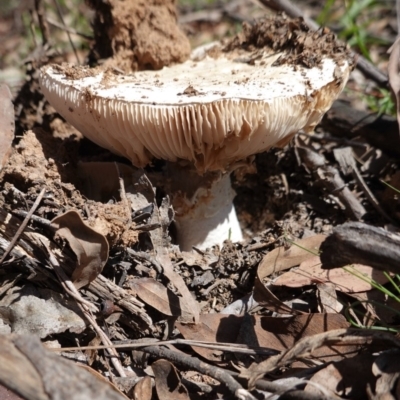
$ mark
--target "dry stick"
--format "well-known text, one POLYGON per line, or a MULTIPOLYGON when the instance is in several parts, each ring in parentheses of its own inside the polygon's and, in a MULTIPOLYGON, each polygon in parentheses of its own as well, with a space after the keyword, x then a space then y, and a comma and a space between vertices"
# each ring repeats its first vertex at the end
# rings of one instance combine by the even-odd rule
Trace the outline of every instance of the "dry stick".
POLYGON ((36 40, 35 29, 35 25, 34 21, 33 10, 30 9, 29 12, 30 16, 30 20, 29 27, 32 38, 34 44, 34 48, 37 48, 38 45, 36 40))
MULTIPOLYGON (((361 55, 354 53, 352 54, 356 57, 357 63, 357 68, 363 72, 366 76, 373 80, 378 84, 382 86, 386 87, 388 83, 388 79, 386 75, 361 55)), ((287 15, 293 18, 304 17, 304 15, 300 8, 293 4, 292 4, 290 0, 259 0, 260 3, 269 8, 280 11, 284 11, 287 15)), ((311 19, 305 18, 305 21, 310 28, 316 30, 320 27, 315 21, 311 19)))
POLYGON ((267 356, 276 355, 279 351, 267 348, 245 345, 234 343, 211 342, 203 341, 180 339, 171 340, 156 342, 152 341, 144 342, 146 341, 132 343, 107 345, 101 346, 87 346, 75 347, 57 348, 51 349, 52 351, 59 352, 83 350, 95 350, 111 348, 120 349, 132 349, 150 346, 169 345, 186 345, 194 347, 198 347, 222 351, 245 354, 252 355, 260 355, 267 356))
POLYGON ((42 42, 43 46, 44 46, 49 43, 49 39, 50 35, 49 30, 45 16, 42 0, 35 0, 35 8, 38 19, 39 25, 42 35, 42 42))
POLYGON ((127 214, 128 226, 130 227, 132 223, 132 210, 130 202, 126 195, 124 180, 121 174, 117 163, 115 162, 114 161, 114 165, 117 171, 118 178, 119 180, 120 192, 120 196, 124 206, 127 214))
POLYGON ((367 265, 382 271, 387 271, 399 274, 400 270, 399 260, 400 258, 400 236, 392 233, 380 228, 357 222, 350 222, 335 227, 333 231, 320 246, 322 267, 326 269, 340 268, 340 267, 355 263, 367 265))
MULTIPOLYGON (((66 31, 69 41, 74 53, 77 60, 77 63, 80 64, 80 62, 78 54, 73 42, 71 38, 70 32, 67 29, 66 31)), ((53 0, 57 9, 58 14, 61 21, 64 26, 66 26, 58 0, 53 0)))
POLYGON ((65 26, 56 21, 51 18, 47 17, 46 20, 47 23, 55 27, 70 33, 85 38, 83 39, 92 40, 94 39, 93 36, 88 35, 84 33, 77 31, 71 27, 65 26))
POLYGON ((358 168, 353 155, 353 151, 351 147, 345 147, 343 148, 334 149, 334 154, 335 158, 338 162, 342 170, 342 172, 346 175, 351 173, 353 177, 358 185, 363 191, 365 195, 369 201, 373 206, 379 214, 392 224, 397 225, 396 221, 395 221, 383 210, 378 201, 367 185, 358 168))
POLYGON ((147 261, 151 264, 153 265, 153 266, 159 274, 163 274, 163 268, 161 264, 153 257, 149 254, 143 251, 136 251, 130 248, 125 249, 130 256, 139 258, 139 259, 147 261))
POLYGON ((41 242, 48 254, 50 262, 62 286, 66 292, 68 294, 78 302, 86 306, 93 311, 97 311, 94 305, 88 301, 84 300, 77 291, 73 284, 68 278, 65 273, 60 266, 57 260, 48 247, 47 244, 42 241, 41 242))
MULTIPOLYGON (((97 324, 91 313, 93 309, 94 305, 83 299, 81 295, 67 276, 55 257, 46 243, 42 242, 43 245, 48 252, 49 260, 59 280, 65 291, 75 299, 79 308, 80 308, 86 318, 105 345, 112 345, 111 341, 97 324)), ((111 357, 111 361, 121 377, 127 377, 119 359, 117 351, 111 347, 107 349, 111 357)))
POLYGON ((34 203, 32 207, 26 216, 24 220, 11 241, 8 247, 4 253, 0 260, 0 266, 4 261, 5 259, 12 250, 21 235, 26 227, 31 217, 36 210, 40 203, 43 197, 45 192, 45 188, 42 188, 42 189, 34 203))
POLYGON ((325 157, 304 144, 296 146, 296 149, 302 162, 312 173, 316 180, 323 184, 328 191, 339 198, 339 200, 346 206, 346 212, 350 215, 352 219, 359 220, 366 214, 366 210, 359 201, 348 188, 340 176, 339 171, 335 168, 326 164, 325 157))
POLYGON ((226 385, 229 391, 234 394, 237 398, 245 400, 255 399, 247 390, 246 390, 233 378, 229 372, 221 368, 213 366, 201 361, 198 359, 180 352, 175 351, 168 349, 155 346, 141 348, 141 351, 148 353, 158 358, 164 358, 172 362, 197 371, 203 374, 210 376, 226 385))

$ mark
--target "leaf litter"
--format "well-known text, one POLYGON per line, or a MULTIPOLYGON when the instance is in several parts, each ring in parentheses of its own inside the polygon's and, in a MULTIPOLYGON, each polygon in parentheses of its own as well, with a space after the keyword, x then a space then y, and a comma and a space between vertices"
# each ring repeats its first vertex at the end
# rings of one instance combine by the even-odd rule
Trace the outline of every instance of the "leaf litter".
MULTIPOLYGON (((63 120, 43 101, 35 76, 36 61, 31 63, 30 79, 15 98, 17 135, 14 139, 10 93, 4 86, 0 90, 0 99, 4 107, 0 111, 0 254, 10 251, 1 266, 0 313, 3 352, 0 370, 0 382, 25 398, 66 398, 83 392, 90 398, 223 398, 230 395, 245 399, 301 394, 305 398, 374 398, 396 389, 396 363, 398 339, 388 333, 352 329, 342 313, 356 299, 366 318, 372 317, 396 327, 396 302, 383 312, 371 300, 389 304, 388 299, 371 286, 371 279, 388 287, 388 277, 368 266, 355 266, 368 278, 366 282, 340 269, 326 270, 321 268, 318 250, 333 227, 346 221, 348 211, 341 201, 342 197, 321 183, 329 174, 314 173, 299 155, 299 148, 324 156, 325 164, 330 165, 337 142, 325 135, 322 141, 306 138, 292 147, 259 155, 254 159, 258 174, 242 177, 239 170, 234 180, 238 213, 247 237, 244 243, 225 242, 224 247, 182 253, 174 244, 174 211, 157 180, 163 165, 157 162, 144 170, 135 169, 119 158, 89 142, 63 120), (12 372, 14 367, 33 381, 21 381, 12 372), (87 364, 85 373, 64 358, 87 364), (30 224, 16 237, 24 217, 30 224), (42 348, 33 335, 40 336, 47 349, 42 348), (36 200, 40 201, 33 215, 28 215, 36 200), (362 368, 363 380, 351 372, 362 368), (65 351, 76 343, 83 350, 65 351), (128 347, 108 350, 112 345, 128 347)), ((154 1, 151 7, 156 18, 136 29, 144 37, 125 50, 121 46, 113 55, 103 24, 91 52, 92 62, 102 56, 116 69, 120 58, 128 69, 145 68, 187 57, 187 41, 173 49, 178 53, 160 53, 158 58, 142 52, 144 44, 154 39, 149 33, 149 25, 156 29, 166 11, 171 19, 159 32, 164 32, 170 25, 176 40, 181 34, 174 21, 173 2, 165 8, 154 1), (97 54, 102 42, 111 53, 97 54)), ((115 41, 126 34, 136 14, 104 5, 96 11, 95 27, 111 20, 117 27, 115 41)), ((359 195, 359 183, 350 175, 344 174, 343 181, 355 204, 377 225, 384 224, 365 195, 359 195)), ((397 171, 394 162, 385 165, 363 166, 369 185, 379 175, 393 179, 397 171)), ((393 194, 383 188, 376 198, 397 207, 393 194)), ((360 153, 356 143, 353 148, 356 162, 381 150, 371 147, 369 155, 360 153)), ((243 3, 237 10, 245 15, 249 6, 243 3)), ((47 53, 41 63, 55 56, 47 53)), ((148 50, 158 51, 159 42, 148 50)))

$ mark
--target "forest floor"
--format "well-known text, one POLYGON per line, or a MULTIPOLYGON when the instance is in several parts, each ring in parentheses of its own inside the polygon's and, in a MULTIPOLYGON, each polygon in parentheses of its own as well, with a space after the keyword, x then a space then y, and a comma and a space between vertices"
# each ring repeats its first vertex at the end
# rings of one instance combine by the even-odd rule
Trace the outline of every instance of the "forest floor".
POLYGON ((284 11, 290 16, 298 10, 282 1, 262 1, 271 8, 250 0, 218 1, 180 1, 177 7, 170 1, 109 2, 64 0, 58 11, 45 1, 27 2, 5 2, 0 14, 0 83, 0 177, 0 328, 3 350, 0 359, 0 383, 11 398, 42 399, 68 398, 130 399, 335 399, 400 399, 399 373, 400 273, 397 269, 400 223, 400 142, 395 103, 387 77, 389 50, 397 36, 396 2, 299 1, 297 5, 307 21, 320 21, 351 46, 357 63, 342 94, 312 134, 300 132, 288 145, 255 155, 250 168, 233 173, 234 203, 245 240, 188 252, 178 249, 171 202, 158 182, 166 164, 158 159, 143 169, 133 168, 128 160, 92 143, 62 118, 43 96, 38 79, 40 68, 49 63, 89 64, 112 68, 120 74, 182 62, 192 48, 238 34, 243 24, 284 11), (37 345, 37 336, 52 353, 37 345), (139 37, 132 41, 132 29, 139 37))

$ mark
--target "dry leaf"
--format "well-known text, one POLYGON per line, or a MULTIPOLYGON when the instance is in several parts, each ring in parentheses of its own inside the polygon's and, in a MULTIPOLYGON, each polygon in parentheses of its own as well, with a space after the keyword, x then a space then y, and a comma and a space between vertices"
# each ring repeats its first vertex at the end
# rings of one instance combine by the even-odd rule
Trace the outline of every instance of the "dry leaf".
MULTIPOLYGON (((185 339, 192 340, 227 343, 236 343, 243 317, 234 315, 220 314, 201 314, 199 324, 186 324, 176 323, 176 326, 185 339)), ((223 362, 223 353, 218 350, 192 346, 193 350, 198 354, 210 361, 219 363, 223 362)))
MULTIPOLYGON (((372 289, 374 287, 367 282, 341 268, 330 270, 323 270, 321 267, 321 259, 317 256, 313 256, 307 260, 303 261, 297 269, 285 273, 278 277, 273 283, 274 286, 284 286, 296 288, 317 283, 330 283, 334 284, 336 290, 346 293, 351 293, 364 292, 372 289)), ((375 270, 371 267, 359 264, 353 264, 354 272, 362 274, 369 280, 373 280, 381 284, 387 283, 388 281, 383 272, 375 270)))
MULTIPOLYGON (((248 345, 257 346, 279 351, 287 350, 302 338, 326 331, 350 327, 348 323, 342 314, 325 314, 315 314, 299 315, 287 318, 270 317, 251 315, 252 323, 245 326, 247 333, 242 330, 243 317, 233 315, 211 314, 201 315, 199 324, 195 325, 175 324, 186 340, 200 340, 218 343, 240 343, 248 345), (256 339, 251 343, 247 343, 249 337, 256 339)), ((324 346, 312 352, 314 357, 326 361, 340 360, 358 350, 357 346, 324 346)), ((210 361, 219 362, 223 361, 223 352, 219 351, 192 346, 194 351, 210 361)))
POLYGON ((102 382, 109 387, 110 390, 120 395, 122 399, 126 400, 130 399, 123 393, 119 389, 115 384, 96 370, 89 366, 84 364, 77 363, 76 365, 92 374, 97 380, 98 381, 102 382))
POLYGON ((14 107, 12 101, 12 96, 10 91, 7 85, 3 84, 0 87, 0 172, 8 161, 10 154, 11 154, 12 142, 14 138, 15 123, 14 120, 14 107))
POLYGON ((159 282, 151 278, 141 278, 130 281, 130 286, 136 291, 139 298, 143 301, 163 314, 170 316, 183 316, 184 320, 190 319, 192 314, 190 309, 188 309, 186 304, 183 300, 183 298, 176 295, 169 289, 159 282))
POLYGON ((151 377, 147 376, 141 379, 140 379, 134 387, 133 392, 133 397, 132 395, 133 400, 151 400, 152 398, 152 386, 151 377))
MULTIPOLYGON (((287 318, 252 316, 254 320, 254 331, 258 341, 259 346, 265 347, 281 351, 289 349, 302 338, 309 337, 322 332, 343 328, 348 328, 350 325, 342 314, 315 314, 299 315, 287 318)), ((312 352, 314 357, 328 361, 339 360, 343 358, 343 353, 349 353, 349 348, 345 346, 341 348, 324 346, 312 352)))
POLYGON ((176 369, 173 364, 166 360, 162 359, 153 363, 151 366, 155 376, 155 380, 157 395, 160 400, 189 400, 189 396, 186 387, 182 384, 179 376, 176 369))
POLYGON ((263 259, 258 267, 254 291, 254 299, 263 306, 269 310, 283 314, 301 314, 299 310, 294 310, 280 301, 263 283, 265 279, 274 273, 285 270, 298 265, 304 261, 313 257, 315 252, 318 251, 320 245, 327 237, 323 235, 316 235, 314 236, 299 240, 288 249, 281 247, 275 249, 267 254, 263 259))
MULTIPOLYGON (((372 364, 376 356, 366 353, 362 353, 357 356, 333 363, 328 365, 323 369, 315 373, 309 381, 314 382, 323 386, 327 389, 345 398, 356 399, 361 400, 367 398, 367 394, 366 389, 368 385, 375 388, 375 379, 372 373, 372 364)), ((309 393, 320 395, 320 391, 311 384, 307 384, 304 390, 309 393)))
POLYGON ((174 286, 178 289, 179 293, 182 297, 181 304, 182 308, 186 310, 190 310, 189 318, 182 322, 193 322, 198 323, 199 319, 199 306, 197 302, 192 295, 186 285, 182 277, 174 271, 172 263, 168 254, 165 248, 161 248, 157 248, 158 252, 157 257, 158 262, 162 265, 164 274, 174 286))
POLYGON ((400 355, 400 349, 396 348, 392 348, 392 349, 382 352, 375 361, 372 367, 372 372, 377 379, 375 387, 375 395, 374 399, 395 400, 400 398, 400 384, 399 380, 400 376, 400 367, 398 362, 400 355))
POLYGON ((56 236, 67 241, 70 247, 77 257, 77 266, 72 275, 72 280, 77 289, 81 288, 94 280, 101 272, 108 259, 108 254, 109 246, 105 237, 85 224, 77 211, 71 210, 62 215, 57 217, 52 220, 52 225, 57 227, 56 236))
POLYGON ((339 313, 343 310, 343 306, 337 299, 337 294, 335 289, 335 285, 328 283, 320 283, 316 285, 317 289, 318 307, 318 311, 322 313, 339 313))

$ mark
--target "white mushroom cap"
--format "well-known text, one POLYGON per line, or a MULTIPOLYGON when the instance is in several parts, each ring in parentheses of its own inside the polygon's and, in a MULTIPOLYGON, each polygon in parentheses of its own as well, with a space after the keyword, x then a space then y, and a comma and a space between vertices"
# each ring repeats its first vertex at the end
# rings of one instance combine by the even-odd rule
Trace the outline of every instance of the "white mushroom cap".
POLYGON ((248 52, 225 52, 220 49, 209 52, 201 59, 196 58, 158 71, 144 71, 124 76, 110 70, 91 69, 83 67, 59 66, 47 66, 42 68, 40 76, 41 88, 47 99, 64 118, 95 143, 131 160, 135 166, 142 167, 148 164, 153 157, 173 161, 179 159, 190 160, 199 172, 225 170, 237 162, 251 155, 262 152, 273 146, 285 144, 298 130, 312 131, 343 88, 349 76, 350 66, 345 57, 339 62, 332 57, 324 56, 319 64, 310 68, 299 64, 283 63, 277 66, 277 61, 288 53, 263 48, 248 52))
POLYGON ((275 146, 283 146, 299 130, 312 131, 344 87, 353 62, 346 47, 336 42, 332 34, 326 31, 311 32, 301 19, 289 21, 284 15, 252 25, 245 25, 243 31, 229 42, 195 50, 190 60, 156 71, 143 71, 128 75, 121 75, 112 70, 67 66, 47 66, 41 69, 40 80, 42 90, 48 100, 61 115, 87 137, 101 146, 130 159, 135 166, 142 167, 148 164, 153 157, 169 161, 188 160, 195 169, 180 165, 169 177, 176 187, 171 191, 178 231, 178 240, 182 250, 189 250, 194 246, 202 249, 215 244, 222 244, 226 238, 240 242, 242 235, 232 202, 234 194, 230 186, 229 177, 224 171, 230 171, 245 158, 275 146))

